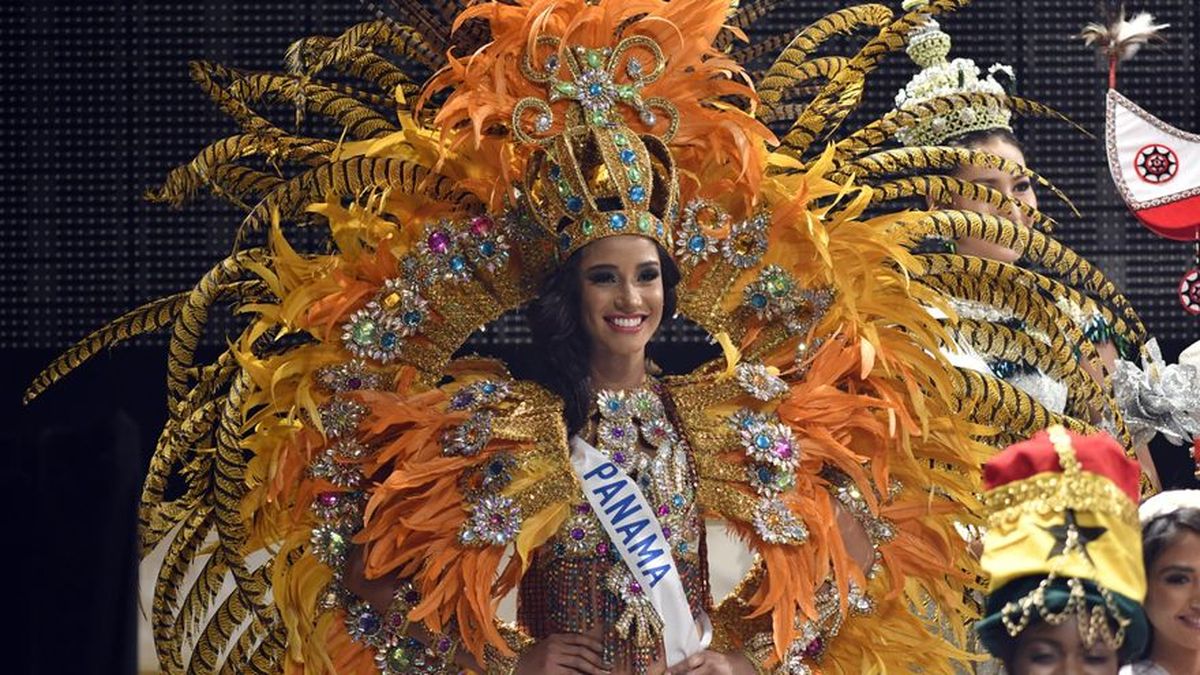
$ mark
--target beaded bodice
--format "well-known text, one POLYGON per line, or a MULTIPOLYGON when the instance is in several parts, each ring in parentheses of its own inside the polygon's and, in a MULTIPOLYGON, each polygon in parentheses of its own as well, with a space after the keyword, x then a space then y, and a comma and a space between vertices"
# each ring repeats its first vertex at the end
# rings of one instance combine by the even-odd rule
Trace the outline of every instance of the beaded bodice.
MULTIPOLYGON (((662 624, 646 596, 629 571, 582 493, 577 495, 570 514, 550 541, 536 552, 530 569, 522 580, 519 594, 518 623, 534 639, 561 632, 590 632, 601 635, 606 659, 618 672, 643 672, 659 656, 662 624)), ((707 610, 710 603, 704 542, 704 524, 696 500, 696 476, 688 446, 679 433, 656 383, 634 391, 603 391, 598 394, 592 416, 580 435, 631 476, 655 511, 655 515, 671 547, 693 615, 707 610)))

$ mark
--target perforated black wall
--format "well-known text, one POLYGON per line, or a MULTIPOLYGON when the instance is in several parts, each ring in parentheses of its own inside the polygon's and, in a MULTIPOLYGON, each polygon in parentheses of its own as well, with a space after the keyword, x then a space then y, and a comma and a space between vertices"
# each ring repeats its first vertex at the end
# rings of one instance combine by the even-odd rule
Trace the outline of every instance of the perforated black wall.
MULTIPOLYGON (((0 8, 1 142, 3 228, 0 232, 0 347, 61 348, 122 312, 146 300, 190 287, 206 269, 228 252, 238 211, 205 197, 180 213, 142 201, 141 194, 209 141, 232 132, 234 125, 217 113, 187 77, 188 59, 209 59, 248 69, 278 69, 286 46, 297 37, 315 33, 335 34, 370 15, 355 2, 64 2, 27 0, 0 8)), ((1177 278, 1192 263, 1190 247, 1156 238, 1130 218, 1114 195, 1099 145, 1065 125, 1038 121, 1020 128, 1031 165, 1069 192, 1083 215, 1079 218, 1043 197, 1047 209, 1061 221, 1060 235, 1068 244, 1095 261, 1123 286, 1153 332, 1173 341, 1200 338, 1197 321, 1183 313, 1173 295, 1177 278)), ((942 23, 955 38, 955 55, 974 57, 983 67, 1000 60, 1017 68, 1020 92, 1057 108, 1097 134, 1101 131, 1104 75, 1074 34, 1094 14, 1091 0, 981 0, 942 23)), ((1122 71, 1121 91, 1167 120, 1187 130, 1200 130, 1197 102, 1197 6, 1194 0, 1156 0, 1145 5, 1170 26, 1166 45, 1146 51, 1122 71)), ((871 84, 865 114, 881 114, 913 70, 906 57, 897 54, 871 84)), ((763 34, 777 32, 780 22, 813 19, 834 7, 830 2, 806 0, 769 15, 763 34)), ((224 323, 209 336, 215 342, 224 323)), ((501 331, 500 340, 518 336, 501 331)))

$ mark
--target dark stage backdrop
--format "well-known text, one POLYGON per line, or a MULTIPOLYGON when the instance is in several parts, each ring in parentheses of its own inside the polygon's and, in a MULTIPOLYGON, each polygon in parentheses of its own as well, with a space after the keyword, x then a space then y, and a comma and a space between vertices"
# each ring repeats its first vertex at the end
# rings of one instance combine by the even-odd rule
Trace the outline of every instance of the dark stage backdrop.
MULTIPOLYGON (((3 84, 0 108, 4 121, 2 153, 4 226, 0 242, 0 347, 60 349, 117 314, 149 299, 187 288, 227 251, 240 213, 207 195, 180 213, 141 200, 142 192, 157 185, 171 167, 190 160, 207 142, 235 131, 188 78, 187 60, 206 59, 245 69, 280 69, 285 48, 297 37, 316 33, 335 34, 371 15, 352 0, 316 2, 79 2, 27 0, 3 5, 0 43, 3 84)), ((1200 337, 1197 321, 1183 313, 1173 295, 1179 277, 1191 264, 1191 247, 1157 238, 1139 226, 1116 200, 1099 143, 1061 123, 1034 121, 1020 129, 1031 165, 1065 190, 1080 208, 1081 218, 1043 195, 1047 210, 1061 222, 1061 239, 1104 269, 1125 290, 1153 332, 1168 341, 1190 341, 1200 337)), ((1091 52, 1072 36, 1095 14, 1093 0, 981 0, 943 21, 955 41, 954 55, 973 57, 983 67, 999 61, 1016 67, 1019 92, 1056 108, 1099 135, 1105 79, 1091 52)), ((1200 130, 1197 4, 1192 0, 1156 0, 1135 4, 1171 24, 1165 45, 1146 50, 1122 70, 1121 91, 1170 123, 1188 130, 1200 130)), ((889 108, 894 93, 914 70, 901 53, 889 60, 868 91, 867 113, 873 116, 889 108)), ((809 21, 835 6, 826 0, 803 0, 769 15, 762 34, 774 33, 773 26, 809 21)), ((218 321, 208 339, 215 346, 229 323, 218 321)))
MULTIPOLYGON (((248 70, 280 69, 285 48, 296 38, 317 33, 334 35, 371 15, 353 0, 290 2, 220 0, 193 2, 24 0, 0 3, 0 219, 0 372, 4 373, 0 449, 8 513, 18 515, 10 533, 20 555, 4 556, 18 564, 18 592, 15 672, 127 672, 131 670, 132 554, 134 547, 133 506, 144 467, 164 414, 164 337, 146 337, 95 360, 31 407, 18 406, 20 390, 52 356, 102 323, 152 298, 186 289, 228 252, 240 212, 207 195, 179 213, 140 198, 175 166, 188 161, 208 142, 236 131, 188 78, 188 60, 205 59, 248 70), (63 637, 71 641, 71 660, 63 661, 63 637)), ((1173 295, 1178 278, 1191 263, 1191 247, 1156 238, 1134 221, 1115 197, 1099 143, 1062 124, 1038 121, 1020 127, 1030 165, 1071 194, 1082 215, 1078 218, 1043 195, 1044 207, 1061 222, 1061 239, 1104 269, 1126 292, 1170 357, 1200 336, 1198 321, 1184 314, 1173 295)), ((955 41, 954 55, 972 57, 983 67, 1001 61, 1017 68, 1019 93, 1055 107, 1098 135, 1102 132, 1103 72, 1074 34, 1095 15, 1093 0, 980 0, 943 22, 955 41)), ((1200 43, 1200 9, 1194 0, 1155 0, 1130 4, 1170 24, 1165 45, 1146 50, 1122 70, 1122 92, 1185 131, 1200 131, 1198 47, 1200 43)), ((870 85, 862 122, 885 111, 914 68, 901 53, 891 58, 870 85)), ((768 16, 760 36, 809 21, 847 2, 794 0, 768 16)), ((477 337, 478 347, 504 351, 526 338, 521 326, 510 320, 477 337)), ((699 358, 705 348, 696 332, 677 326, 665 335, 685 361, 699 358)), ((218 317, 205 341, 211 352, 237 324, 218 317)), ((1169 450, 1168 482, 1183 484, 1189 473, 1169 450)))

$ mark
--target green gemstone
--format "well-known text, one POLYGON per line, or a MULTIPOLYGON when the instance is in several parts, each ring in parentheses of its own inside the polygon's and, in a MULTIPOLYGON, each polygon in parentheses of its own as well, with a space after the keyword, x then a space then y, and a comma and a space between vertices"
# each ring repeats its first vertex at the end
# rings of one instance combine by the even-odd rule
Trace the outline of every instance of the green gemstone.
POLYGON ((589 237, 594 231, 594 225, 592 221, 588 220, 584 220, 581 226, 581 230, 584 235, 589 237))
POLYGON ((626 137, 622 134, 613 134, 613 142, 618 146, 624 146, 628 143, 626 137))
POLYGON ((578 93, 578 89, 575 84, 568 82, 556 82, 553 91, 562 95, 570 97, 575 97, 578 93))
POLYGON ((776 297, 787 295, 791 290, 791 285, 790 280, 785 277, 777 276, 766 280, 766 287, 769 292, 776 297))
POLYGON ((607 117, 606 111, 601 110, 597 110, 592 112, 591 116, 591 120, 593 124, 598 125, 602 125, 606 123, 608 118, 607 117))
POLYGON ((638 183, 641 179, 641 171, 635 166, 630 166, 627 170, 627 176, 631 182, 638 183))
POLYGON ((641 212, 638 217, 638 228, 642 233, 648 232, 651 224, 651 220, 650 215, 646 212, 641 212))
POLYGON ((376 328, 374 322, 367 319, 364 319, 354 325, 352 329, 351 336, 353 342, 360 346, 368 346, 374 343, 376 328))
POLYGON ((622 99, 626 100, 636 96, 636 89, 630 85, 618 85, 617 88, 618 96, 622 99))
POLYGON ((597 50, 588 50, 585 57, 587 64, 594 69, 600 69, 603 65, 603 54, 597 50))
POLYGON ((564 198, 569 197, 571 193, 571 189, 569 184, 565 181, 561 181, 556 184, 557 190, 559 195, 564 198))
POLYGON ((406 650, 402 647, 395 647, 389 653, 387 658, 390 668, 395 672, 406 672, 410 664, 410 660, 406 650))

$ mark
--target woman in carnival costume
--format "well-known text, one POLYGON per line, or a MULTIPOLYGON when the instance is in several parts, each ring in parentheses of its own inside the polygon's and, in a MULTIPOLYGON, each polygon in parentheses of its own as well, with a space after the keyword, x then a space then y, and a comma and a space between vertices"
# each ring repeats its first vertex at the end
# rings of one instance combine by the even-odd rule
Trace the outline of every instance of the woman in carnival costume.
MULTIPOLYGON (((985 73, 969 58, 948 59, 952 40, 932 18, 911 31, 906 52, 921 69, 896 97, 896 112, 919 112, 930 102, 960 96, 963 102, 896 133, 901 144, 941 154, 947 173, 922 188, 928 204, 946 214, 936 228, 921 228, 921 250, 941 250, 963 256, 1012 292, 1005 303, 981 303, 966 294, 950 292, 955 343, 948 355, 958 366, 999 376, 1044 411, 1090 420, 1128 438, 1119 418, 1122 403, 1114 398, 1111 377, 1119 357, 1131 358, 1145 339, 1145 329, 1132 307, 1109 280, 1075 253, 1045 235, 1052 231, 1053 221, 1038 211, 1037 184, 1066 201, 1065 195, 1026 166, 1024 153, 1011 125, 1014 112, 1025 112, 1027 105, 1008 95, 1001 79, 1015 80, 1011 67, 996 63, 985 73), (1030 294, 1055 298, 1055 305, 1038 318, 1017 308, 1030 294)), ((1152 487, 1158 483, 1145 443, 1138 443, 1139 457, 1152 487)), ((906 0, 906 9, 919 10, 926 0, 906 0)))
MULTIPOLYGON (((1031 406, 995 377, 951 369, 937 354, 948 338, 925 308, 952 291, 1009 308, 1008 281, 992 267, 951 255, 908 253, 914 234, 994 227, 987 218, 962 212, 896 213, 887 206, 938 182, 921 172, 949 165, 939 149, 879 150, 893 134, 970 99, 1045 113, 1033 104, 995 94, 950 95, 827 139, 859 102, 866 76, 926 17, 962 4, 945 0, 897 17, 879 5, 851 7, 757 45, 734 44, 765 4, 730 11, 726 1, 544 2, 411 4, 333 37, 306 37, 288 50, 288 73, 253 73, 202 62, 192 75, 241 129, 174 171, 154 197, 178 205, 204 187, 248 208, 233 251, 191 290, 139 307, 87 338, 49 367, 27 394, 32 397, 101 348, 149 330, 170 327, 168 402, 171 413, 146 479, 141 516, 143 548, 164 550, 152 611, 156 649, 163 669, 347 672, 527 671, 542 662, 627 671, 857 673, 869 668, 951 672, 977 571, 954 526, 972 523, 983 437, 997 443, 1057 421, 1086 430, 1084 419, 1031 406), (478 326, 526 306, 551 368, 538 381, 515 379, 498 361, 454 357, 478 326), (712 334, 724 354, 684 376, 656 378, 644 373, 644 344, 655 322, 670 313, 673 291, 677 310, 712 334), (709 599, 701 518, 722 520, 759 558, 729 598, 709 599), (251 322, 214 363, 196 364, 194 351, 213 304, 230 300, 251 322), (292 104, 295 118, 327 117, 343 129, 329 140, 286 132, 261 111, 272 103, 292 104), (852 56, 814 56, 828 36, 860 30, 870 37, 852 56), (520 599, 516 626, 497 621, 496 602, 515 588, 520 599), (755 77, 745 67, 778 52, 755 77), (172 476, 183 478, 183 494, 166 490, 172 476)), ((1056 316, 1053 304, 1031 294, 1013 301, 1030 320, 1056 316)), ((1023 228, 1021 246, 1058 247, 1049 237, 1023 228)))
POLYGON ((1122 675, 1194 675, 1200 672, 1200 490, 1172 490, 1157 494, 1139 505, 1139 516, 1142 526, 1143 557, 1147 580, 1146 613, 1151 626, 1151 634, 1141 659, 1122 669, 1122 675))
POLYGON ((1136 463, 1126 457, 1123 448, 1106 433, 1082 436, 1057 425, 990 458, 984 469, 985 499, 988 526, 981 565, 989 578, 984 618, 975 626, 983 644, 1014 675, 1045 673, 1114 675, 1142 649, 1149 629, 1142 605, 1146 592, 1137 511, 1139 471, 1136 463))

